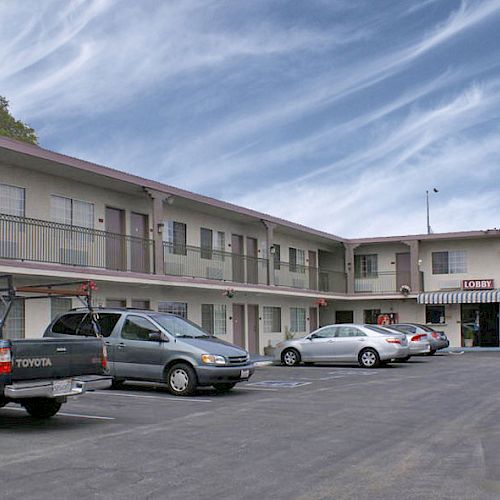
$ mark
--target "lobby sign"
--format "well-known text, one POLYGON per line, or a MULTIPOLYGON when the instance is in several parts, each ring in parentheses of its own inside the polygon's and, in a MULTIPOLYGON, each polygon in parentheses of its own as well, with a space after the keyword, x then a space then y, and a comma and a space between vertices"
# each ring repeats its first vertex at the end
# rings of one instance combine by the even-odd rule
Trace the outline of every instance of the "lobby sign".
POLYGON ((494 279, 483 279, 479 280, 476 279, 472 280, 462 280, 462 290, 489 290, 494 289, 494 279))

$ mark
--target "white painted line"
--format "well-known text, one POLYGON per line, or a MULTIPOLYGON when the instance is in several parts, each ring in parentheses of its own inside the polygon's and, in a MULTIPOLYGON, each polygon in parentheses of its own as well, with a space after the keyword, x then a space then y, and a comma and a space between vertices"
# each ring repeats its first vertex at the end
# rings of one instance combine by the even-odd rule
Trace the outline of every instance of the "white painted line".
POLYGON ((236 389, 238 390, 242 390, 261 391, 276 392, 279 390, 277 389, 264 388, 252 387, 242 387, 240 386, 236 389))
MULTIPOLYGON (((113 417, 108 417, 91 415, 77 414, 61 412, 58 412, 57 415, 60 416, 64 416, 82 418, 92 419, 107 420, 115 420, 115 418, 113 417)), ((3 409, 7 410, 16 411, 20 411, 24 412, 27 411, 23 408, 11 407, 6 407, 3 409)))
MULTIPOLYGON (((138 398, 155 399, 164 401, 187 402, 200 402, 209 403, 213 401, 211 400, 195 398, 173 397, 152 396, 146 395, 142 395, 121 393, 106 391, 95 391, 90 394, 98 395, 117 396, 129 397, 138 398)), ((86 393, 88 397, 89 393, 86 393)))

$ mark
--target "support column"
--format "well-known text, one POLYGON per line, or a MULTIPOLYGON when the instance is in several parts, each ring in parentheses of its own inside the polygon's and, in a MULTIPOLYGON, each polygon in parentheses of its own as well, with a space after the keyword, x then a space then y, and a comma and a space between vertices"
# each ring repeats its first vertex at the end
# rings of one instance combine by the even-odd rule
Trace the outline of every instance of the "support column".
POLYGON ((274 230, 277 225, 266 220, 262 220, 263 225, 266 227, 266 245, 267 251, 268 267, 267 284, 274 286, 275 284, 274 254, 272 251, 273 247, 274 237, 274 230))
POLYGON ((422 291, 422 287, 420 271, 419 260, 419 240, 407 240, 402 242, 410 248, 410 286, 413 293, 418 293, 422 291))
POLYGON ((344 243, 345 253, 345 271, 347 278, 347 294, 352 296, 355 292, 355 279, 354 250, 360 245, 356 244, 344 243))
POLYGON ((164 274, 164 249, 163 245, 164 217, 164 202, 173 197, 168 194, 144 188, 152 200, 152 220, 154 247, 154 274, 164 274))

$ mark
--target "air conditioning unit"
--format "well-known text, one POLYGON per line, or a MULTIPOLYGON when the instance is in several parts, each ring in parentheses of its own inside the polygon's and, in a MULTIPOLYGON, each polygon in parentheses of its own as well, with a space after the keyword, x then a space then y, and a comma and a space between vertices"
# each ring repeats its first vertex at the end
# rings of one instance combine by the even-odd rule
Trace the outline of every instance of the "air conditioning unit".
POLYGON ((18 242, 14 241, 0 240, 0 258, 7 258, 12 259, 21 258, 19 254, 19 246, 18 242))
POLYGON ((222 280, 224 279, 224 273, 222 268, 215 267, 211 266, 207 266, 205 276, 207 279, 222 280))
POLYGON ((355 283, 355 292, 372 292, 373 290, 373 286, 371 282, 369 281, 356 280, 355 283))
POLYGON ((165 262, 165 267, 164 267, 166 276, 167 275, 182 276, 186 276, 185 270, 185 266, 183 263, 177 262, 165 262))
POLYGON ((62 248, 60 250, 60 263, 63 264, 83 266, 89 266, 88 251, 80 249, 62 248))
POLYGON ((292 280, 292 287, 297 288, 305 288, 305 281, 304 279, 294 278, 292 280))

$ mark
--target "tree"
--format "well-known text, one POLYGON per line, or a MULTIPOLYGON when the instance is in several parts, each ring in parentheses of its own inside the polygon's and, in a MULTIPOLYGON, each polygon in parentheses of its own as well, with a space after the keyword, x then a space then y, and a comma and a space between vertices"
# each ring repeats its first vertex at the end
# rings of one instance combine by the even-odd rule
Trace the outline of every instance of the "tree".
POLYGON ((8 100, 4 97, 0 95, 0 136, 4 136, 32 144, 38 144, 38 139, 35 130, 21 121, 15 119, 10 113, 8 108, 9 106, 8 100))

